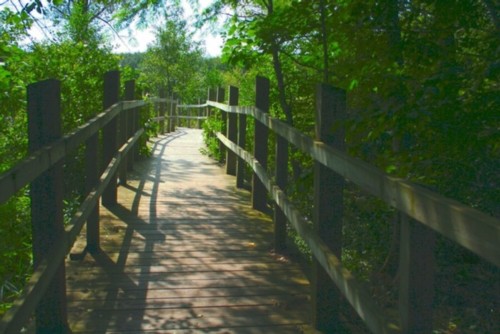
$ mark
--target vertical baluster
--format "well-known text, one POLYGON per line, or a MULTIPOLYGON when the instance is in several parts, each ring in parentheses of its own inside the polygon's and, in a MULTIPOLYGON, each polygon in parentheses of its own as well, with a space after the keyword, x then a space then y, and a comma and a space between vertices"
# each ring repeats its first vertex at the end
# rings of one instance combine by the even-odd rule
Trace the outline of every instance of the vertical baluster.
MULTIPOLYGON (((99 181, 98 151, 99 140, 98 139, 98 133, 96 133, 88 139, 87 138, 85 149, 85 162, 86 178, 85 182, 86 192, 89 193, 95 187, 96 187, 99 181)), ((100 247, 99 220, 99 204, 96 205, 92 212, 87 219, 86 242, 87 242, 86 249, 91 253, 95 253, 99 251, 100 247)))
MULTIPOLYGON (((227 113, 227 138, 234 143, 238 142, 237 141, 237 113, 227 113)), ((226 173, 230 175, 236 175, 236 167, 237 155, 231 151, 232 150, 227 149, 226 154, 226 173)), ((229 106, 237 106, 239 98, 239 91, 237 87, 231 86, 229 88, 229 106)))
MULTIPOLYGON (((32 229, 33 260, 36 269, 55 243, 60 242, 64 234, 63 215, 63 162, 59 162, 32 182, 30 189, 32 229)), ((51 79, 29 85, 27 89, 28 107, 28 127, 29 151, 33 152, 57 140, 62 137, 61 124, 61 88, 59 81, 51 79)), ((36 333, 64 333, 68 331, 66 301, 65 265, 63 260, 35 311, 36 319, 36 333)))
MULTIPOLYGON (((268 148, 268 141, 269 131, 267 127, 255 119, 254 134, 254 156, 265 169, 267 168, 268 148)), ((256 77, 256 100, 255 104, 256 108, 265 113, 269 113, 269 97, 270 83, 268 79, 263 77, 256 77)), ((261 211, 266 211, 267 207, 267 193, 264 185, 255 173, 253 173, 252 184, 252 205, 254 209, 261 211)))
MULTIPOLYGON (((159 124, 160 134, 162 134, 162 136, 165 132, 165 102, 160 101, 159 104, 159 114, 160 120, 159 124)), ((165 99, 166 97, 166 92, 165 88, 160 88, 159 93, 159 98, 161 99, 165 99)))
MULTIPOLYGON (((108 166, 117 151, 117 119, 113 118, 103 129, 103 170, 108 166)), ((120 75, 119 71, 110 71, 105 74, 104 81, 104 97, 103 106, 105 110, 114 104, 118 102, 119 98, 120 79, 120 75)), ((113 205, 117 203, 117 178, 115 174, 110 181, 102 196, 102 201, 103 205, 113 205)))
MULTIPOLYGON (((286 194, 288 170, 288 142, 283 137, 276 135, 275 155, 276 159, 275 168, 275 173, 276 183, 286 194)), ((285 215, 278 205, 274 204, 274 247, 276 252, 283 251, 286 247, 286 239, 287 233, 286 229, 287 225, 287 220, 285 215)))
MULTIPOLYGON (((246 133, 247 115, 243 114, 237 114, 238 122, 238 129, 237 142, 239 147, 245 150, 246 148, 246 133)), ((245 180, 245 169, 246 163, 243 159, 238 157, 237 159, 236 182, 237 188, 243 188, 245 180)))
MULTIPOLYGON (((319 163, 315 161, 314 172, 314 207, 313 216, 314 228, 339 259, 341 258, 342 240, 343 196, 344 181, 342 177, 319 163)), ((316 100, 317 109, 316 118, 316 139, 337 149, 344 150, 345 135, 342 122, 346 116, 346 98, 345 91, 323 84, 318 86, 316 100), (338 122, 337 126, 333 126, 338 122)), ((317 261, 313 260, 312 300, 313 304, 313 323, 318 330, 330 333, 334 333, 341 330, 339 326, 339 314, 341 294, 326 272, 317 261)))
MULTIPOLYGON (((128 119, 127 123, 128 125, 128 138, 133 137, 137 129, 134 121, 135 119, 134 114, 138 112, 138 108, 134 108, 127 111, 126 115, 128 119)), ((125 83, 125 100, 131 101, 135 99, 135 80, 130 80, 125 83)), ((134 153, 135 147, 130 152, 127 157, 127 167, 128 171, 132 171, 134 163, 134 153)), ((134 146, 137 147, 138 143, 134 146)))
MULTIPOLYGON (((221 127, 221 133, 224 134, 226 133, 227 125, 227 116, 225 111, 219 110, 221 117, 221 122, 222 126, 221 127)), ((225 89, 221 87, 219 87, 218 89, 217 87, 217 92, 216 101, 220 103, 223 103, 225 99, 225 89)), ((225 155, 225 147, 223 143, 219 142, 220 159, 222 160, 225 155)))
POLYGON ((434 254, 435 232, 404 214, 403 213, 401 219, 400 252, 400 268, 399 307, 401 319, 402 333, 432 333, 433 329, 433 308, 435 259, 434 254))

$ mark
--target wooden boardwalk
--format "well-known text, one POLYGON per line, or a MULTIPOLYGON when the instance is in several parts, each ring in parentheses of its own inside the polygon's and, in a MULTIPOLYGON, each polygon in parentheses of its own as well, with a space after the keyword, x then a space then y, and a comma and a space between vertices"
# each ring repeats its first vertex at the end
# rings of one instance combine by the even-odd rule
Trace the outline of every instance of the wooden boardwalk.
MULTIPOLYGON (((268 217, 251 209, 248 193, 234 189, 235 177, 225 175, 223 168, 200 153, 202 138, 200 130, 179 129, 174 133, 155 139, 153 149, 154 158, 137 164, 126 186, 119 186, 117 206, 110 208, 101 207, 101 245, 103 252, 94 256, 87 254, 82 261, 67 261, 68 316, 73 333, 298 333, 311 332, 307 325, 310 321, 309 283, 299 267, 271 253, 272 223, 268 217)), ((84 247, 84 240, 78 240, 73 252, 84 247)))

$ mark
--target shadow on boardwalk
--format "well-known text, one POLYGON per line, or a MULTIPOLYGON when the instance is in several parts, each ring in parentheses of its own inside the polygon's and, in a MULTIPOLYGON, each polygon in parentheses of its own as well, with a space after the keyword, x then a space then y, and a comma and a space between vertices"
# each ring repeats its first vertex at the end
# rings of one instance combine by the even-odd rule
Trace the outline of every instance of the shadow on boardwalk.
MULTIPOLYGON (((156 139, 153 145, 154 157, 137 165, 127 184, 119 187, 117 206, 101 209, 101 253, 93 256, 87 254, 83 260, 67 262, 69 324, 75 333, 300 333, 308 330, 309 317, 308 282, 298 266, 277 258, 270 253, 272 224, 269 218, 251 209, 247 193, 235 190, 233 177, 225 175, 221 167, 200 153, 201 134, 199 130, 180 129, 176 132, 156 139)), ((84 248, 83 238, 76 247, 84 248)))

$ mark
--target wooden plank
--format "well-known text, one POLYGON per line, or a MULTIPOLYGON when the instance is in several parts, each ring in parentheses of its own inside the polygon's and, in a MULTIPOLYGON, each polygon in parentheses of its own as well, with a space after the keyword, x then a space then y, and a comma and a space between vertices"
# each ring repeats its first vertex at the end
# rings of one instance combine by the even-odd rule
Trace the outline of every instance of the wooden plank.
MULTIPOLYGON (((314 198, 313 221, 315 231, 339 260, 341 257, 342 243, 343 201, 344 181, 342 177, 318 162, 314 163, 314 198)), ((312 285, 313 323, 318 330, 332 333, 342 331, 342 325, 339 318, 341 309, 342 295, 318 261, 314 258, 313 263, 312 285)), ((340 150, 344 149, 345 133, 337 127, 333 132, 335 123, 346 119, 346 96, 345 91, 323 84, 317 86, 316 101, 316 139, 340 150)))
MULTIPOLYGON (((243 114, 238 114, 238 134, 237 143, 240 148, 245 149, 246 147, 247 120, 246 118, 247 116, 243 114)), ((237 156, 236 184, 237 188, 243 188, 245 181, 245 164, 244 160, 237 156)))
MULTIPOLYGON (((103 129, 103 154, 102 158, 103 162, 103 171, 113 158, 118 148, 118 122, 116 118, 113 118, 103 129)), ((120 80, 120 71, 110 71, 104 74, 104 92, 103 107, 106 109, 113 104, 118 102, 119 98, 120 80)), ((106 205, 113 205, 117 203, 117 176, 113 175, 106 190, 104 192, 102 196, 102 202, 106 205)))
MULTIPOLYGON (((93 312, 81 313, 75 324, 76 329, 83 325, 83 328, 101 332, 110 330, 121 331, 133 331, 141 333, 148 330, 167 330, 190 329, 194 331, 203 332, 208 329, 221 328, 269 327, 273 326, 278 329, 275 333, 279 333, 279 326, 288 325, 307 325, 306 321, 302 320, 290 319, 287 316, 290 312, 277 306, 236 306, 221 308, 213 307, 190 309, 151 309, 99 311, 101 321, 91 322, 94 317, 93 312)), ((297 327, 295 333, 301 333, 297 327)))
MULTIPOLYGON (((258 334, 263 333, 286 334, 309 333, 314 333, 311 331, 301 329, 306 326, 294 324, 292 325, 282 325, 264 326, 226 327, 220 327, 204 328, 202 333, 219 334, 258 334)), ((153 330, 140 330, 141 333, 170 334, 172 334, 172 329, 162 330, 155 329, 153 330)), ((193 329, 176 329, 174 334, 193 334, 193 329)), ((118 331, 107 331, 107 334, 126 333, 135 333, 135 330, 128 331, 125 329, 118 331)), ((82 331, 77 330, 73 333, 88 333, 93 334, 96 332, 82 331)))
MULTIPOLYGON (((49 254, 55 243, 62 237, 64 232, 63 211, 63 167, 61 161, 42 174, 32 182, 30 187, 33 265, 35 270, 49 254)), ((59 81, 51 79, 29 85, 27 89, 28 121, 28 144, 30 152, 32 152, 61 138, 62 132, 61 103, 61 85, 59 81)), ((65 274, 64 260, 60 259, 56 262, 57 268, 35 310, 37 332, 47 332, 62 333, 68 329, 66 309, 65 274)))
POLYGON ((399 281, 399 309, 401 320, 402 331, 405 333, 433 333, 433 306, 434 288, 435 258, 434 254, 435 236, 435 232, 403 215, 401 224, 400 261, 399 272, 400 276, 399 281))
POLYGON ((150 97, 148 100, 149 102, 154 103, 163 103, 176 102, 176 101, 173 97, 169 98, 161 97, 150 97))
MULTIPOLYGON (((221 110, 220 111, 221 127, 221 131, 224 133, 228 132, 227 131, 227 114, 225 111, 221 110)), ((225 89, 221 87, 220 87, 218 88, 217 89, 217 94, 216 99, 218 103, 224 102, 225 98, 225 89)), ((220 158, 222 163, 225 156, 225 149, 223 144, 219 143, 220 158)))
MULTIPOLYGON (((275 156, 275 178, 277 186, 286 192, 288 175, 288 143, 282 136, 276 135, 275 156)), ((274 247, 277 252, 283 251, 286 247, 287 230, 287 222, 286 217, 279 206, 275 204, 273 205, 274 215, 273 219, 274 223, 274 247)))
POLYGON ((228 290, 218 289, 210 295, 206 294, 207 289, 186 289, 180 294, 174 293, 182 290, 173 291, 169 290, 145 291, 119 291, 115 305, 102 305, 102 300, 106 297, 105 294, 100 295, 78 294, 81 300, 73 302, 68 306, 71 311, 87 310, 90 308, 99 308, 102 312, 111 311, 118 309, 121 311, 144 309, 142 310, 162 309, 167 310, 186 309, 213 308, 246 307, 255 306, 259 307, 266 306, 270 307, 289 304, 291 301, 307 303, 308 293, 296 294, 290 294, 285 292, 278 294, 271 289, 263 290, 257 290, 256 294, 237 294, 242 289, 230 289, 228 290), (146 299, 141 298, 146 293, 146 299), (153 292, 159 292, 155 295, 153 292))
POLYGON ((209 105, 206 103, 204 104, 181 104, 177 106, 177 107, 181 109, 186 108, 205 108, 209 105))
MULTIPOLYGON (((166 278, 171 274, 184 273, 194 273, 214 272, 227 273, 230 275, 239 272, 267 272, 265 273, 276 271, 300 271, 300 267, 293 266, 287 263, 281 263, 274 261, 259 263, 235 263, 217 263, 208 265, 202 264, 185 264, 181 261, 170 265, 168 264, 155 264, 145 258, 140 259, 144 264, 132 265, 128 265, 124 268, 109 268, 106 270, 108 274, 128 274, 132 276, 142 273, 145 267, 147 267, 149 273, 153 274, 158 273, 164 273, 166 278)), ((86 273, 93 273, 93 268, 87 268, 86 273)), ((176 246, 173 244, 172 248, 176 246)))
MULTIPOLYGON (((288 299, 295 297, 305 298, 307 302, 309 292, 307 286, 301 286, 291 285, 280 287, 270 285, 264 286, 237 286, 233 287, 221 286, 208 287, 202 286, 187 287, 182 284, 182 289, 172 284, 169 286, 153 289, 146 287, 133 290, 131 289, 121 290, 118 300, 122 305, 146 308, 150 307, 155 308, 160 304, 162 306, 170 306, 188 302, 193 303, 198 303, 197 307, 215 305, 213 304, 206 304, 207 299, 223 305, 232 304, 237 305, 246 300, 256 305, 267 305, 274 304, 273 299, 277 298, 288 299), (147 300, 141 298, 137 298, 137 294, 147 293, 147 300), (236 299, 236 302, 228 302, 229 299, 236 299)), ((73 308, 92 304, 96 307, 103 307, 99 303, 104 299, 107 291, 103 290, 96 290, 97 294, 88 289, 82 289, 73 292, 76 296, 70 304, 73 308)))
MULTIPOLYGON (((172 273, 166 279, 164 273, 147 274, 142 277, 133 277, 121 274, 107 274, 106 268, 100 267, 102 271, 97 271, 85 273, 85 277, 81 277, 81 272, 68 271, 68 285, 70 288, 68 292, 73 291, 106 289, 116 287, 125 290, 145 290, 144 286, 141 287, 138 283, 142 278, 142 282, 147 277, 148 284, 147 289, 155 290, 160 289, 176 289, 202 287, 231 287, 235 286, 242 289, 247 287, 262 286, 269 286, 286 287, 291 290, 295 286, 309 286, 309 282, 305 279, 300 270, 295 270, 281 271, 282 275, 276 275, 280 271, 256 271, 236 272, 232 274, 225 272, 194 272, 190 273, 182 272, 172 273)), ((112 265, 117 263, 118 259, 113 262, 107 261, 112 265)), ((132 249, 130 253, 134 253, 132 249)))
MULTIPOLYGON (((85 182, 86 192, 90 194, 94 188, 98 186, 99 178, 99 167, 97 163, 98 159, 98 144, 99 142, 98 135, 97 133, 86 141, 85 164, 86 175, 85 182)), ((87 241, 86 250, 93 252, 97 252, 100 248, 99 244, 100 240, 99 229, 99 206, 94 204, 94 208, 87 219, 87 241)))
MULTIPOLYGON (((264 169, 267 168, 268 150, 268 139, 269 133, 268 128, 259 122, 255 122, 254 129, 254 156, 264 169)), ((257 175, 254 173, 252 177, 252 207, 257 210, 264 212, 267 208, 267 198, 266 189, 257 175)), ((264 113, 268 113, 270 103, 269 99, 270 83, 267 78, 256 76, 256 97, 255 104, 264 113)))
MULTIPOLYGON (((129 122, 128 111, 122 111, 118 117, 118 136, 117 143, 119 148, 124 145, 130 137, 129 132, 129 126, 128 122, 129 122)), ((124 155, 123 159, 123 163, 121 165, 118 174, 120 184, 126 184, 128 175, 127 176, 128 170, 128 163, 127 161, 128 157, 124 155)))
MULTIPOLYGON (((165 104, 166 102, 161 103, 160 101, 159 106, 159 118, 161 118, 160 123, 160 134, 164 134, 166 132, 165 129, 165 104)), ((160 88, 159 93, 159 95, 161 99, 165 98, 166 94, 166 89, 164 88, 160 88)))
MULTIPOLYGON (((227 116, 227 138, 237 144, 237 115, 233 113, 229 113, 227 116)), ((230 150, 226 150, 226 173, 230 175, 236 175, 236 162, 237 156, 230 150)), ((238 105, 239 95, 239 89, 233 86, 229 86, 229 105, 238 105)))
MULTIPOLYGON (((135 123, 135 119, 134 114, 139 111, 136 109, 132 109, 128 110, 124 108, 125 113, 128 119, 127 123, 128 125, 127 135, 127 139, 133 136, 137 130, 137 126, 135 123)), ((134 100, 135 96, 135 80, 129 80, 125 82, 125 87, 124 98, 126 101, 130 101, 134 100)), ((135 154, 132 153, 127 156, 127 170, 132 171, 133 169, 135 154)))

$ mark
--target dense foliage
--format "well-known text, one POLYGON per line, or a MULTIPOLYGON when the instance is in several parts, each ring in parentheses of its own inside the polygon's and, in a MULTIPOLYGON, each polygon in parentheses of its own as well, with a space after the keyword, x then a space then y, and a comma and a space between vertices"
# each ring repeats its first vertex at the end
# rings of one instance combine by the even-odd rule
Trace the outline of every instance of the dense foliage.
MULTIPOLYGON (((61 80, 63 132, 67 132, 82 124, 102 110, 102 89, 104 72, 118 68, 118 57, 114 56, 106 45, 98 27, 90 23, 88 15, 76 7, 71 17, 67 20, 60 34, 54 36, 55 41, 39 43, 21 47, 18 43, 27 36, 26 29, 32 22, 27 10, 16 12, 4 7, 0 13, 2 17, 0 30, 2 66, 0 68, 0 85, 2 92, 0 96, 0 131, 2 135, 0 142, 0 172, 7 170, 27 154, 26 88, 29 84, 49 78, 55 78, 61 80)), ((31 271, 31 234, 28 189, 24 189, 0 208, 0 314, 8 307, 13 298, 20 292, 31 271)), ((76 152, 74 157, 67 159, 65 165, 65 172, 70 171, 65 178, 65 215, 68 219, 80 202, 83 189, 83 167, 80 162, 82 152, 76 152)))

